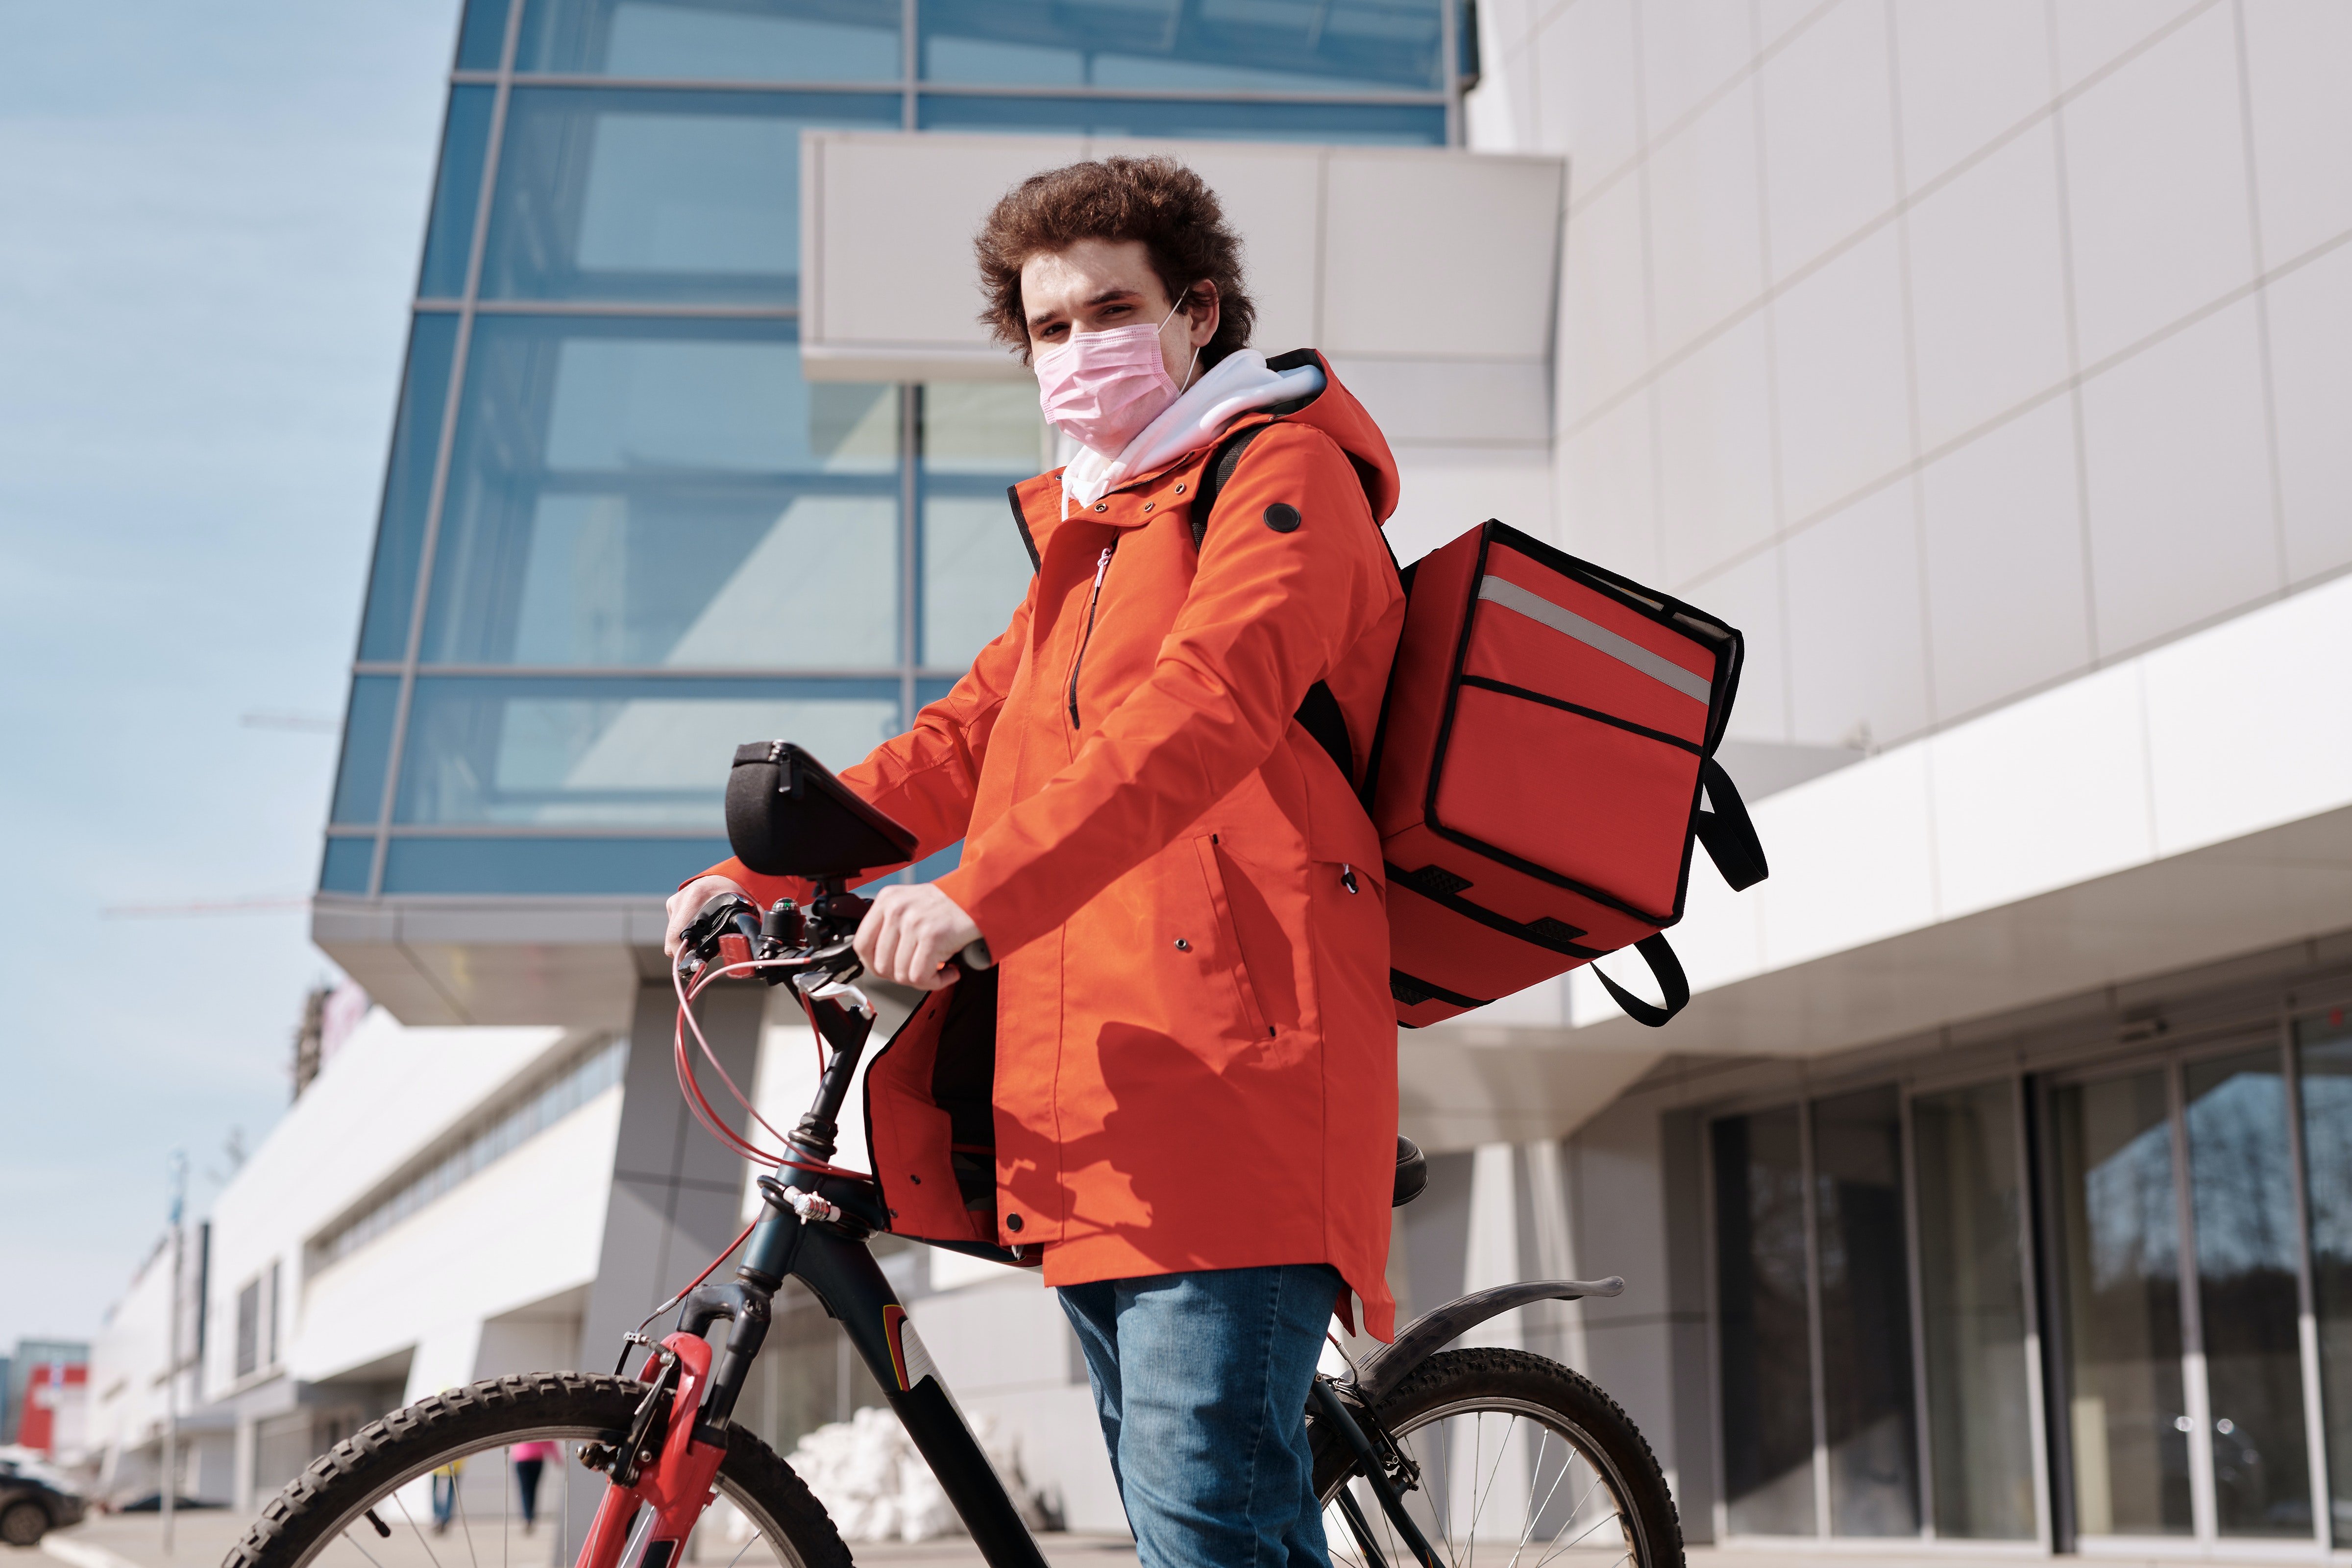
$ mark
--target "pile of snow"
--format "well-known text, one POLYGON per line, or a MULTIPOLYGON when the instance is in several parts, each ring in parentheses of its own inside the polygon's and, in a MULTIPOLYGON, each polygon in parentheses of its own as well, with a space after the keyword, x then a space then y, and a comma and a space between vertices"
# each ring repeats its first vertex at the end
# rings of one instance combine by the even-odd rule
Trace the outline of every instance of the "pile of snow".
MULTIPOLYGON (((845 1542, 919 1542, 962 1531, 962 1524, 929 1468, 887 1406, 858 1409, 850 1421, 827 1424, 802 1437, 788 1461, 829 1514, 845 1542)), ((1047 1511, 1023 1475, 1014 1447, 998 1440, 995 1423, 984 1415, 972 1423, 974 1433, 1024 1518, 1033 1529, 1051 1527, 1047 1511)))

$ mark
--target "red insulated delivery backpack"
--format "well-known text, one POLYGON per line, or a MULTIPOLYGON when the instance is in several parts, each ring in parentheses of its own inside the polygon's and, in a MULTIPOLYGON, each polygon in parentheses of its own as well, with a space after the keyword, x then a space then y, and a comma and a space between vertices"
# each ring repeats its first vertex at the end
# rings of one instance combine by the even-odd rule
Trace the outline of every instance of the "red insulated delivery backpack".
MULTIPOLYGON (((1491 520, 1402 570, 1408 605, 1381 721, 1360 783, 1386 860, 1393 997, 1400 1024, 1416 1027, 1457 1016, 1630 945, 1646 960, 1663 996, 1653 1005, 1594 971, 1630 1017, 1663 1026, 1688 1002, 1688 983, 1662 931, 1682 918, 1694 841, 1703 845, 1732 889, 1747 889, 1768 875, 1765 857, 1743 803, 1716 758, 1736 693, 1744 647, 1740 633, 1705 613, 1491 520)), ((1357 754, 1336 700, 1318 682, 1296 716, 1352 780, 1357 754)), ((1193 513, 1196 543, 1255 427, 1230 439, 1211 459, 1193 513)))
POLYGON ((1423 1026, 1476 1007, 1629 945, 1649 963, 1664 998, 1654 1005, 1594 972, 1629 1016, 1661 1026, 1688 1001, 1687 983, 1662 931, 1682 918, 1694 841, 1704 844, 1730 886, 1742 889, 1765 877, 1767 864, 1744 805, 1713 754, 1727 721, 1742 659, 1741 635, 1705 614, 1490 520, 1406 569, 1407 610, 1370 769, 1371 811, 1387 861, 1393 991, 1400 1023, 1423 1026))

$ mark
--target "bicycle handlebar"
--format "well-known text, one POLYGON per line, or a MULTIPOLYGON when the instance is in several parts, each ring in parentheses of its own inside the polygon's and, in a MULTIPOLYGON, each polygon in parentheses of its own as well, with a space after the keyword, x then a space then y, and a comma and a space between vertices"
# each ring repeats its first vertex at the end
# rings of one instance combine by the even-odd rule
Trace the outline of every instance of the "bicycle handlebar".
MULTIPOLYGON (((708 964, 759 963, 758 976, 772 985, 810 972, 830 972, 835 981, 850 980, 864 972, 851 944, 873 901, 828 884, 805 909, 791 899, 781 899, 763 914, 751 900, 733 891, 713 894, 681 931, 677 966, 689 975, 708 964)), ((968 973, 992 968, 993 961, 984 939, 976 939, 950 959, 949 965, 968 973)))

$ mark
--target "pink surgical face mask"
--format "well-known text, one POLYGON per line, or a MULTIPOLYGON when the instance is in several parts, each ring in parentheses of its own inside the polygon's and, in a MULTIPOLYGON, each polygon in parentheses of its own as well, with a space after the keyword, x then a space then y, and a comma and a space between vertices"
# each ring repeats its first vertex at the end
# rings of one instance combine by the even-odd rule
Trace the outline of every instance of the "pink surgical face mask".
POLYGON ((1073 335, 1066 342, 1035 353, 1033 363, 1039 385, 1041 408, 1047 422, 1101 456, 1115 457, 1177 397, 1181 390, 1167 374, 1158 334, 1181 308, 1181 300, 1157 327, 1144 324, 1073 335))

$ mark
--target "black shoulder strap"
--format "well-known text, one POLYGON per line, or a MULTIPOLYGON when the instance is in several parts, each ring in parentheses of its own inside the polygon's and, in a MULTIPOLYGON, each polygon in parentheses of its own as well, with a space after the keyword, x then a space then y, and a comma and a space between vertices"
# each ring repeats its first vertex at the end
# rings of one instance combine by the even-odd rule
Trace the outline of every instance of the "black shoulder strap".
MULTIPOLYGON (((1355 785, 1354 752, 1343 712, 1327 684, 1319 679, 1310 688, 1294 716, 1331 758, 1351 787, 1355 785)), ((1191 526, 1196 551, 1202 545, 1213 509, 1249 446, 1269 425, 1257 423, 1222 440, 1204 467, 1191 514, 1191 526)))
POLYGON ((1222 440, 1204 467, 1190 520, 1196 550, 1203 543, 1210 515, 1222 490, 1230 480, 1243 455, 1256 437, 1270 426, 1265 423, 1252 426, 1222 440))

